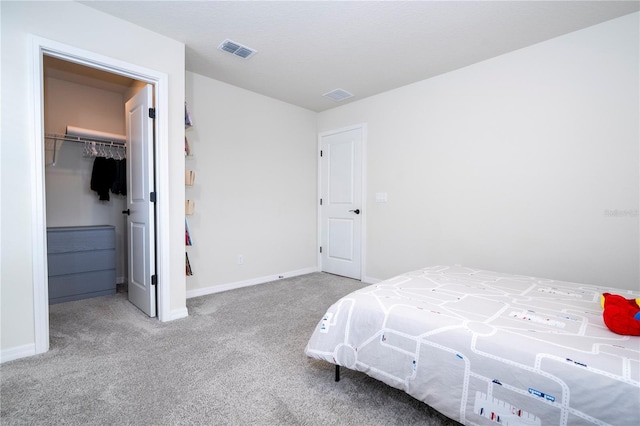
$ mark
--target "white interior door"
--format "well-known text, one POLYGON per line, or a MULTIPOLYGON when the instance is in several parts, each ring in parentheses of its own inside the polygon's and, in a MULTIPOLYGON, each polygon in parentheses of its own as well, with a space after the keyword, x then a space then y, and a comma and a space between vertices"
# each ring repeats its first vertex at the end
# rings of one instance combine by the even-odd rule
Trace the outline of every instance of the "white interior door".
POLYGON ((362 201, 362 154, 363 132, 362 127, 349 130, 321 135, 321 196, 322 200, 321 211, 321 244, 322 250, 321 259, 323 271, 361 280, 361 261, 362 251, 361 244, 363 208, 362 201))
POLYGON ((152 86, 148 84, 126 103, 127 153, 127 197, 128 263, 128 295, 130 302, 151 317, 156 317, 155 252, 155 203, 151 201, 151 194, 154 190, 153 121, 150 117, 149 110, 152 106, 152 86))

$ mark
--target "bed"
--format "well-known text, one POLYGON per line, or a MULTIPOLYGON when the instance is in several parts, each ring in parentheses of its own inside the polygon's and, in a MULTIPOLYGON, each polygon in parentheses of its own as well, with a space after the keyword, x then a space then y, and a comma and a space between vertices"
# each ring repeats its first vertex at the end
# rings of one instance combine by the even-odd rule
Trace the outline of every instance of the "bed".
POLYGON ((329 308, 312 334, 305 351, 307 356, 336 364, 336 376, 339 366, 363 372, 424 402, 450 418, 469 425, 583 425, 587 424, 640 425, 640 337, 619 335, 609 330, 603 322, 600 295, 605 292, 620 294, 627 298, 640 297, 639 292, 486 271, 457 266, 434 266, 403 274, 356 291, 340 299, 329 308))

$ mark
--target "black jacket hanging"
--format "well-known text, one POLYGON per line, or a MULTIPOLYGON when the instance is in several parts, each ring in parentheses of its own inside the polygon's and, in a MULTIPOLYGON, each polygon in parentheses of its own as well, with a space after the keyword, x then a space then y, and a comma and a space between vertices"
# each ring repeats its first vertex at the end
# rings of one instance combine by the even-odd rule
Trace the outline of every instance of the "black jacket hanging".
POLYGON ((111 188, 111 192, 115 194, 125 195, 127 194, 126 177, 126 159, 119 160, 115 160, 115 176, 111 188))
POLYGON ((99 200, 110 200, 109 191, 113 183, 116 173, 116 167, 115 160, 111 158, 108 159, 104 157, 96 157, 94 161, 91 179, 90 188, 98 193, 99 196, 99 200))

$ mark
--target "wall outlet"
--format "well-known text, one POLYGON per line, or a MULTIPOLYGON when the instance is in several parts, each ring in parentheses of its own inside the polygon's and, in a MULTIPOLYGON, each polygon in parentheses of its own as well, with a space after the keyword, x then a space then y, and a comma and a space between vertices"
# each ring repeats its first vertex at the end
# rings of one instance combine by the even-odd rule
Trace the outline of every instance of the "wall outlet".
POLYGON ((237 258, 237 263, 238 265, 242 265, 244 262, 244 256, 242 255, 238 255, 237 258))

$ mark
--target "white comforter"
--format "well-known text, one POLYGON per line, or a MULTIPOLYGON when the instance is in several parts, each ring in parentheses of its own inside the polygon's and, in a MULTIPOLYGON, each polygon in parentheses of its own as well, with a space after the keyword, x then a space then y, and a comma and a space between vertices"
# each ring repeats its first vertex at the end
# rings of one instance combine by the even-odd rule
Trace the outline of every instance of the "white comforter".
POLYGON ((360 371, 404 391, 463 424, 546 425, 582 425, 587 424, 640 425, 640 337, 621 336, 608 330, 603 322, 599 299, 602 292, 620 294, 628 298, 640 297, 639 292, 505 274, 459 267, 436 266, 404 274, 354 292, 342 298, 329 308, 313 333, 306 349, 308 356, 360 371))

